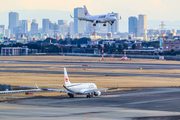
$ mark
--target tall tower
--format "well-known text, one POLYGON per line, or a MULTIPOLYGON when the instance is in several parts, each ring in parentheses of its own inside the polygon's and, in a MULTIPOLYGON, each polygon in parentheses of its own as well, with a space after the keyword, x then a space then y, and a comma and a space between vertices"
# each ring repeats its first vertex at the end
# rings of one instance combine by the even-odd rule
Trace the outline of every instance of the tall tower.
POLYGON ((38 34, 38 24, 37 20, 33 19, 31 25, 31 34, 35 35, 38 34))
POLYGON ((133 34, 136 38, 137 36, 137 17, 129 17, 128 22, 128 23, 129 34, 133 34))
POLYGON ((31 29, 31 22, 28 20, 22 20, 21 26, 22 28, 22 33, 26 33, 30 31, 31 29))
POLYGON ((9 26, 8 27, 11 31, 11 33, 14 33, 13 28, 17 27, 19 24, 19 13, 14 12, 10 12, 9 15, 9 26))
POLYGON ((76 17, 85 17, 84 10, 84 8, 75 8, 74 11, 74 34, 83 34, 86 30, 86 22, 84 21, 77 20, 79 19, 76 17))
POLYGON ((69 25, 70 31, 70 35, 74 35, 74 22, 70 22, 69 25))
POLYGON ((48 34, 49 32, 49 19, 43 19, 42 22, 43 24, 42 25, 43 33, 48 34))
POLYGON ((144 32, 147 28, 147 19, 146 15, 144 15, 140 14, 138 17, 138 28, 137 26, 138 35, 139 37, 143 37, 144 33, 144 32))

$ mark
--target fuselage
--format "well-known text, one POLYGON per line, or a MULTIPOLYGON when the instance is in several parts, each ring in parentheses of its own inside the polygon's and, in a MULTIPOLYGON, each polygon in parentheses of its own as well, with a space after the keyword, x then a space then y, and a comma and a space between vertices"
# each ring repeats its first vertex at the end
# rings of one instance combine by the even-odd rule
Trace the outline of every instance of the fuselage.
POLYGON ((90 16, 85 16, 86 21, 87 20, 94 21, 94 22, 98 21, 98 23, 105 23, 111 21, 116 21, 117 19, 115 15, 113 14, 106 14, 102 15, 98 15, 90 16))
POLYGON ((97 86, 93 83, 73 83, 67 86, 64 86, 64 88, 73 93, 78 94, 84 94, 84 91, 87 91, 97 89, 97 86))

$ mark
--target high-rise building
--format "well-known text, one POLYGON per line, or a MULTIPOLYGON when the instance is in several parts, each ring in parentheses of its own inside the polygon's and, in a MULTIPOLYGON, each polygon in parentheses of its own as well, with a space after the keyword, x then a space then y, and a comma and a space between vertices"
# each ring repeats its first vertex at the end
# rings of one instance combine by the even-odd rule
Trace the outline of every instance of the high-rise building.
POLYGON ((33 19, 35 20, 32 20, 31 27, 31 34, 35 35, 38 34, 38 24, 37 20, 33 19))
POLYGON ((112 34, 114 34, 118 32, 119 32, 119 19, 118 21, 119 17, 119 13, 114 13, 115 17, 116 15, 117 20, 115 21, 114 21, 113 25, 108 24, 108 32, 112 32, 112 34))
POLYGON ((19 24, 19 13, 14 12, 10 12, 9 15, 9 24, 8 28, 10 29, 12 33, 14 33, 13 28, 17 27, 19 24))
POLYGON ((26 33, 30 32, 31 28, 31 21, 27 20, 22 20, 21 25, 22 29, 22 33, 26 33))
POLYGON ((65 35, 69 32, 68 31, 69 26, 67 25, 60 25, 60 33, 64 35, 65 35))
POLYGON ((32 21, 33 23, 37 23, 39 22, 35 19, 33 19, 32 21))
POLYGON ((0 33, 4 35, 5 35, 5 25, 0 25, 0 33))
POLYGON ((144 31, 147 30, 147 19, 146 15, 144 15, 140 14, 138 17, 138 28, 137 26, 138 35, 139 37, 143 37, 144 35, 144 31))
POLYGON ((43 33, 48 34, 49 32, 49 19, 43 19, 42 21, 42 25, 43 33))
POLYGON ((74 9, 74 34, 84 34, 84 33, 86 30, 86 22, 84 21, 77 20, 79 19, 76 17, 85 17, 84 10, 84 8, 78 8, 80 7, 74 9))
POLYGON ((129 35, 130 34, 132 34, 137 37, 137 17, 129 17, 128 22, 129 35))
POLYGON ((74 35, 74 22, 73 21, 69 23, 70 35, 74 35))
POLYGON ((9 29, 5 29, 5 36, 9 38, 11 33, 9 29))
POLYGON ((58 20, 58 24, 59 26, 62 25, 67 25, 67 20, 58 20))

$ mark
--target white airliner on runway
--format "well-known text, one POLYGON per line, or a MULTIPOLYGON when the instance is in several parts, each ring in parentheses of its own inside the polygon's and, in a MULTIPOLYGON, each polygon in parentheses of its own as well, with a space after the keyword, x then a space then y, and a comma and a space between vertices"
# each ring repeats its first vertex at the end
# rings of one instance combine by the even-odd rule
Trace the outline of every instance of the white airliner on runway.
MULTIPOLYGON (((114 13, 101 15, 90 15, 85 5, 84 6, 84 11, 85 17, 74 17, 77 18, 79 20, 89 21, 94 23, 93 26, 96 26, 97 23, 104 23, 103 26, 107 26, 106 25, 107 22, 112 25, 114 22, 115 21, 117 20, 116 15, 115 17, 114 13)), ((71 17, 73 18, 72 15, 71 17)))
POLYGON ((92 95, 96 96, 100 96, 101 94, 100 90, 101 91, 104 91, 112 89, 116 89, 119 87, 115 88, 111 88, 97 89, 97 86, 93 83, 71 83, 69 80, 68 75, 65 67, 64 70, 64 77, 65 85, 52 85, 55 86, 63 87, 66 89, 60 89, 44 88, 33 87, 25 86, 21 86, 19 87, 26 88, 36 88, 47 91, 52 91, 67 92, 70 98, 74 98, 74 95, 87 95, 87 98, 90 98, 94 96, 92 95))

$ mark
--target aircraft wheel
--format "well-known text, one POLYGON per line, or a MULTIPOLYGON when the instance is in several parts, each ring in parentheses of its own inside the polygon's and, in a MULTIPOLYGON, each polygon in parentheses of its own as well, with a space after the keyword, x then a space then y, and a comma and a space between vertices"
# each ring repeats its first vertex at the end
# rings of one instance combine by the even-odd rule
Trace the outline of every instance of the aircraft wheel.
POLYGON ((103 24, 103 26, 106 26, 106 24, 103 24))
POLYGON ((93 24, 93 26, 96 26, 96 24, 93 24))

